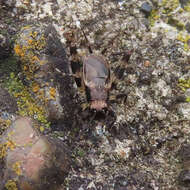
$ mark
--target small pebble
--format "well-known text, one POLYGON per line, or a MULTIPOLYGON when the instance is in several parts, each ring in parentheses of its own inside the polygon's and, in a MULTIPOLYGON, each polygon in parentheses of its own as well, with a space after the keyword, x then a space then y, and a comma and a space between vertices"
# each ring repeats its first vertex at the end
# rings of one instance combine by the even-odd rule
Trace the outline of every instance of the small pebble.
POLYGON ((145 67, 149 67, 150 65, 150 61, 146 60, 144 64, 145 67))
POLYGON ((147 2, 144 2, 141 6, 140 10, 145 13, 146 16, 149 16, 152 10, 152 6, 147 2))
POLYGON ((141 72, 139 78, 139 82, 143 84, 149 85, 151 83, 152 75, 150 72, 146 71, 147 72, 141 72))

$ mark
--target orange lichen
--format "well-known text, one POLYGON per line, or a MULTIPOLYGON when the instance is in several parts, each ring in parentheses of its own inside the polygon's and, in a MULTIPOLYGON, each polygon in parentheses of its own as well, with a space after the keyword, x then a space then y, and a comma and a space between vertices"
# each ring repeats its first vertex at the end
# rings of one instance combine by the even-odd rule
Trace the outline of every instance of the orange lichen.
POLYGON ((31 61, 33 62, 38 61, 39 62, 40 61, 38 57, 37 56, 33 56, 32 58, 31 56, 31 61))
MULTIPOLYGON (((22 63, 22 67, 25 78, 29 81, 31 81, 30 89, 29 89, 22 84, 14 77, 16 82, 14 83, 12 82, 13 85, 19 84, 22 88, 16 91, 12 88, 10 90, 15 97, 17 98, 17 102, 19 109, 19 114, 23 116, 31 116, 41 122, 46 124, 48 123, 46 119, 46 111, 44 105, 46 105, 46 100, 44 92, 41 92, 41 84, 35 82, 36 80, 39 76, 36 74, 41 65, 42 65, 47 62, 43 60, 41 60, 40 55, 41 50, 45 49, 46 44, 46 40, 44 34, 37 31, 29 31, 34 29, 33 28, 29 26, 22 28, 21 37, 22 40, 17 40, 14 48, 15 52, 16 55, 19 56, 22 63), (34 99, 30 94, 31 91, 36 94, 34 99), (23 40, 25 41, 23 44, 23 40)), ((55 96, 53 90, 51 90, 51 97, 53 100, 55 96)))
MULTIPOLYGON (((22 36, 23 40, 24 38, 27 44, 26 45, 22 45, 22 43, 18 41, 17 41, 15 46, 14 49, 16 55, 19 56, 22 62, 22 65, 24 73, 25 74, 27 79, 29 80, 33 80, 34 78, 33 74, 43 63, 44 65, 44 61, 41 61, 39 57, 38 56, 38 52, 37 54, 36 50, 40 51, 41 50, 45 47, 46 43, 46 38, 45 40, 44 34, 40 34, 36 31, 32 31, 31 33, 26 36, 22 36)), ((25 29, 24 27, 23 31, 25 29)), ((26 29, 27 30, 28 26, 26 29)))
POLYGON ((33 83, 32 88, 33 92, 35 92, 35 93, 39 91, 40 87, 39 84, 35 83, 33 83))
POLYGON ((56 91, 56 89, 52 87, 51 86, 49 91, 50 95, 50 99, 55 99, 56 91))
MULTIPOLYGON (((18 110, 18 114, 22 116, 28 116, 36 119, 41 123, 46 124, 44 125, 49 124, 46 118, 46 114, 47 114, 44 106, 43 105, 39 105, 36 101, 31 95, 27 87, 23 85, 23 83, 12 73, 9 80, 7 81, 7 85, 10 93, 17 99, 18 110)), ((39 100, 43 102, 43 100, 44 92, 41 92, 39 89, 40 93, 39 94, 41 99, 39 100)))
POLYGON ((20 45, 18 44, 16 44, 14 48, 15 54, 21 57, 25 56, 24 55, 24 52, 20 45))

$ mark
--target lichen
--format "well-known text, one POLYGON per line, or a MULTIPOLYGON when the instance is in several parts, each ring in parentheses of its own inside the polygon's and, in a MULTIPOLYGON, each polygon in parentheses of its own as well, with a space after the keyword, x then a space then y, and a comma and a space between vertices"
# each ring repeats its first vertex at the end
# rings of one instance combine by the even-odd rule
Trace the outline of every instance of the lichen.
POLYGON ((50 95, 50 99, 55 99, 56 91, 56 89, 52 87, 50 87, 50 92, 49 90, 50 95))
POLYGON ((14 150, 16 146, 16 144, 12 141, 10 139, 6 139, 8 140, 4 143, 0 144, 0 158, 2 158, 6 156, 7 154, 7 152, 10 148, 10 150, 14 150))
POLYGON ((179 81, 178 85, 181 89, 181 90, 185 91, 190 88, 190 78, 186 79, 180 78, 179 81))
POLYGON ((151 26, 155 26, 154 25, 157 19, 158 20, 160 17, 158 13, 158 10, 154 9, 151 11, 151 13, 149 17, 149 21, 151 26))
POLYGON ((190 46, 189 45, 190 39, 190 35, 188 34, 185 35, 181 32, 180 32, 177 37, 177 41, 178 40, 184 43, 184 50, 186 51, 190 51, 190 46))
POLYGON ((186 2, 186 5, 184 6, 184 10, 188 12, 190 12, 190 2, 186 2))
MULTIPOLYGON (((46 45, 46 40, 43 34, 39 35, 38 32, 34 31, 32 31, 27 37, 23 36, 20 37, 23 38, 24 38, 26 42, 25 46, 20 44, 22 43, 17 41, 14 47, 14 51, 16 56, 20 57, 20 58, 22 62, 22 66, 24 73, 26 76, 28 80, 34 79, 34 77, 33 75, 42 63, 41 63, 37 53, 38 52, 42 50, 43 50, 46 45)), ((23 28, 22 30, 27 30, 27 28, 23 28)))
POLYGON ((22 174, 21 166, 20 162, 15 162, 12 166, 13 171, 18 175, 18 176, 22 174))
POLYGON ((6 189, 9 190, 18 190, 15 180, 8 180, 6 184, 5 185, 6 189))
POLYGON ((180 6, 179 0, 163 0, 161 5, 163 6, 163 10, 162 13, 164 14, 168 14, 169 15, 170 14, 180 6))
POLYGON ((187 97, 186 98, 186 102, 190 103, 190 96, 189 96, 187 97))
POLYGON ((32 85, 32 88, 33 92, 38 92, 40 88, 39 84, 34 82, 32 85))
MULTIPOLYGON (((37 103, 35 98, 33 98, 29 91, 29 87, 24 86, 23 84, 14 73, 11 73, 10 78, 7 80, 6 85, 10 94, 11 94, 16 98, 18 107, 18 114, 22 116, 27 116, 31 117, 35 119, 42 124, 46 126, 49 126, 49 122, 47 121, 46 116, 47 114, 44 106, 37 103)), ((32 90, 37 91, 38 88, 36 87, 32 90)))
POLYGON ((171 17, 169 18, 168 19, 168 24, 170 24, 170 25, 175 27, 179 30, 183 30, 185 27, 184 23, 183 23, 175 18, 171 17))
POLYGON ((6 120, 1 118, 0 119, 0 134, 10 126, 11 122, 11 120, 7 119, 6 120))

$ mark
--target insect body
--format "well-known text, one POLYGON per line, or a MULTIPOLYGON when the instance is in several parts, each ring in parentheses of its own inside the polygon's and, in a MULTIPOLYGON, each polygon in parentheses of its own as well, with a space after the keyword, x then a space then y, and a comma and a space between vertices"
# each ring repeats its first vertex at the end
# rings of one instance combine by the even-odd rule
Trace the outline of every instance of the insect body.
POLYGON ((107 107, 107 105, 108 93, 111 87, 110 73, 110 69, 108 63, 100 56, 94 55, 92 54, 84 58, 83 59, 83 79, 85 86, 89 89, 90 93, 90 108, 99 111, 107 107))

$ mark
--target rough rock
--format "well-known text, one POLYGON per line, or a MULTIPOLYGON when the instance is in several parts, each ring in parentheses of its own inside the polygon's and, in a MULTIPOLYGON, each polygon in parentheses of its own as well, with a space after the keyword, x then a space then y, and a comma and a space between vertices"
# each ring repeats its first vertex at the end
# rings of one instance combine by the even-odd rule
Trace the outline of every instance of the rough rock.
MULTIPOLYGON (((188 110, 189 100, 189 69, 190 57, 189 34, 185 27, 186 23, 190 20, 189 1, 183 0, 154 0, 112 1, 104 0, 100 1, 84 0, 73 1, 69 0, 47 0, 21 0, 2 1, 3 6, 0 12, 1 18, 1 29, 6 33, 17 31, 12 26, 16 25, 16 29, 29 24, 39 23, 40 27, 33 29, 41 34, 40 28, 47 28, 50 23, 54 26, 60 40, 65 45, 69 59, 74 67, 77 63, 81 67, 81 58, 86 55, 89 45, 95 54, 101 54, 108 59, 112 74, 117 74, 109 94, 109 109, 102 113, 96 113, 88 109, 83 110, 78 108, 66 119, 68 125, 64 122, 51 122, 51 128, 50 135, 65 142, 71 148, 73 157, 77 160, 77 166, 73 168, 60 188, 72 190, 81 189, 98 189, 109 190, 120 189, 156 190, 160 189, 167 190, 189 190, 189 187, 180 184, 178 179, 180 172, 187 170, 180 163, 177 154, 181 146, 189 141, 189 126, 190 122, 188 117, 184 117, 188 110), (141 5, 146 2, 153 7, 148 17, 141 10, 141 5), (87 41, 83 33, 86 33, 87 41), (127 55, 130 50, 131 56, 127 55)), ((35 97, 37 96, 31 89, 31 80, 27 79, 24 67, 19 73, 12 70, 17 78, 22 78, 23 88, 30 88, 29 94, 35 97)), ((21 100, 17 100, 21 115, 27 113, 25 109, 29 100, 21 95, 21 100)), ((78 91, 75 101, 79 98, 79 102, 86 103, 86 98, 80 88, 80 79, 77 79, 78 91)), ((30 106, 29 112, 36 120, 36 109, 30 109, 41 102, 36 102, 30 106)), ((15 84, 15 77, 10 77, 6 73, 11 84, 15 84)), ((65 96, 67 102, 71 101, 64 90, 60 94, 65 96)), ((52 55, 51 51, 47 51, 44 57, 49 59, 52 55)), ((13 86, 7 85, 12 89, 18 89, 13 86)), ((70 105, 64 109, 74 108, 70 105)), ((52 50, 57 47, 50 45, 52 50)), ((44 78, 40 83, 44 84, 44 78)), ((54 41, 54 36, 50 42, 54 41)), ((27 65, 22 63, 17 65, 27 65)))
POLYGON ((141 11, 145 13, 147 17, 148 16, 149 16, 152 10, 152 6, 147 2, 144 2, 141 6, 141 11))
POLYGON ((20 57, 22 63, 22 67, 25 78, 30 82, 31 91, 43 106, 45 106, 47 111, 47 118, 50 120, 56 120, 68 118, 73 111, 76 107, 76 100, 74 99, 75 93, 74 82, 71 76, 71 70, 70 66, 64 47, 59 40, 55 29, 51 24, 46 28, 38 26, 30 26, 30 25, 22 28, 19 34, 14 48, 16 55, 20 57))
POLYGON ((1 180, 0 189, 10 189, 14 186, 21 190, 25 190, 30 189, 34 190, 51 189, 56 189, 63 182, 65 177, 69 171, 71 161, 68 149, 66 147, 62 142, 58 140, 54 140, 40 135, 36 128, 36 124, 29 118, 18 118, 8 129, 3 135, 1 140, 0 149, 0 158, 3 159, 3 164, 1 161, 1 168, 3 168, 1 171, 0 182, 1 180))
POLYGON ((16 101, 9 93, 7 90, 1 87, 0 88, 0 114, 1 112, 0 116, 1 114, 2 116, 3 112, 12 113, 16 113, 16 112, 18 109, 16 101))

